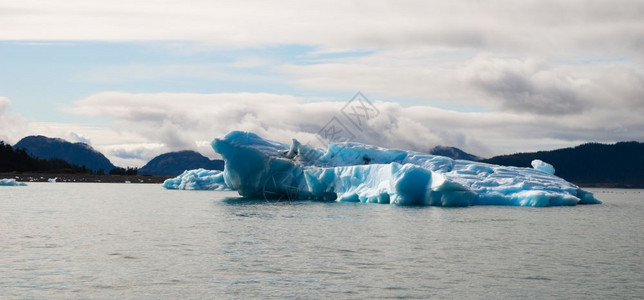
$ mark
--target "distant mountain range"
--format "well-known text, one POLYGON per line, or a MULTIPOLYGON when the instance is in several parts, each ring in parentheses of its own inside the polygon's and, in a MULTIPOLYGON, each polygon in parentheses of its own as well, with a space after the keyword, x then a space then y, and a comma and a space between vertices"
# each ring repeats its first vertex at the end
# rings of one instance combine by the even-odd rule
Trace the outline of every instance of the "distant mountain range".
POLYGON ((441 146, 436 146, 429 151, 429 154, 449 157, 453 159, 460 159, 464 160, 477 161, 481 159, 480 157, 473 155, 455 147, 441 146))
POLYGON ((187 150, 184 151, 165 153, 154 158, 139 170, 138 174, 144 175, 165 176, 176 176, 187 170, 202 168, 212 170, 223 170, 224 166, 224 160, 211 160, 197 152, 187 150))
POLYGON ((102 170, 107 173, 115 167, 103 154, 95 150, 90 146, 84 143, 72 143, 62 139, 56 138, 51 138, 39 135, 37 136, 28 136, 22 139, 12 147, 15 149, 23 149, 31 156, 42 159, 59 159, 78 166, 84 166, 88 169, 95 171, 102 170))
POLYGON ((521 167, 530 167, 531 160, 538 159, 550 163, 555 167, 555 175, 583 186, 639 187, 644 188, 644 143, 634 142, 621 142, 611 145, 595 143, 589 143, 570 148, 559 149, 550 151, 543 151, 528 153, 521 153, 498 156, 481 160, 488 163, 521 167))

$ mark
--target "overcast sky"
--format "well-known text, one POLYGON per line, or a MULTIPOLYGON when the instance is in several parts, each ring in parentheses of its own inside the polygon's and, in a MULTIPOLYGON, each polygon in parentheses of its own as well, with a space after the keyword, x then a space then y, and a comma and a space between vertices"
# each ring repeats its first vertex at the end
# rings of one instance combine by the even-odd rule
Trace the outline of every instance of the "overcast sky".
POLYGON ((644 141, 644 1, 197 1, 95 1, 91 0, 37 1, 0 1, 0 139, 14 143, 26 135, 39 134, 89 143, 120 166, 140 166, 156 155, 172 150, 195 149, 210 157, 216 157, 208 142, 233 130, 251 130, 269 138, 287 142, 293 137, 316 144, 316 133, 334 118, 356 134, 354 140, 389 147, 426 151, 436 145, 454 146, 481 156, 558 148, 589 142, 644 141), (360 90, 380 112, 358 130, 342 115, 342 107, 360 90))

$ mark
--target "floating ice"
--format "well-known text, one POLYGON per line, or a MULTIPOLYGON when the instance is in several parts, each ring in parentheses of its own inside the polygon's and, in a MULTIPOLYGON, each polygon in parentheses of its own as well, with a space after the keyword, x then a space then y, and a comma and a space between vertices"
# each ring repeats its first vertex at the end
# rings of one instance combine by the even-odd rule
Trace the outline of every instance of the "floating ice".
POLYGON ((223 173, 222 171, 214 170, 196 169, 194 170, 187 170, 175 178, 168 179, 163 182, 162 186, 167 189, 196 190, 231 190, 225 183, 223 173))
POLYGON ((555 174, 555 169, 552 165, 537 159, 536 159, 531 162, 532 167, 537 170, 550 174, 555 174))
POLYGON ((388 149, 356 143, 330 144, 327 151, 301 144, 294 139, 292 145, 266 140, 251 132, 233 131, 221 139, 215 139, 212 144, 215 151, 222 155, 226 163, 224 173, 217 173, 217 179, 246 197, 253 197, 328 200, 409 205, 456 206, 485 205, 550 206, 602 203, 590 193, 552 174, 546 164, 538 164, 539 170, 527 168, 509 167, 449 158, 416 152, 388 149))
POLYGON ((23 182, 18 182, 14 179, 0 179, 0 186, 26 186, 27 184, 23 182))

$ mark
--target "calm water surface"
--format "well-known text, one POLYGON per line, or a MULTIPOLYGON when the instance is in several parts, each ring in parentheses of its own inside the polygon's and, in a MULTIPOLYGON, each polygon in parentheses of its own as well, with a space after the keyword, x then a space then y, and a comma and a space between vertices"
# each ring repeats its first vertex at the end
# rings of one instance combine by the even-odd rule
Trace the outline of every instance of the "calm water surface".
POLYGON ((268 203, 262 200, 239 199, 235 192, 167 191, 156 185, 112 184, 33 183, 26 187, 0 187, 0 298, 135 298, 308 298, 312 299, 351 298, 523 299, 527 298, 590 299, 641 299, 644 294, 643 259, 644 237, 644 190, 592 190, 605 205, 544 208, 501 207, 438 208, 430 207, 415 208, 373 204, 303 202, 268 203))

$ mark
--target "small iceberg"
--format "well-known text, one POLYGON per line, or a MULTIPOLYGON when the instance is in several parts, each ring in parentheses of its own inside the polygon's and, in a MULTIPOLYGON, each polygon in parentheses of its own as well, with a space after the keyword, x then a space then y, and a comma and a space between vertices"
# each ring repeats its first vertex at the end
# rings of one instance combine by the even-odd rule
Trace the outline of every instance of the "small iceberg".
POLYGON ((48 182, 52 183, 56 183, 58 178, 56 177, 54 178, 50 178, 49 177, 48 182))
POLYGON ((185 171, 177 177, 165 180, 162 185, 165 189, 194 190, 232 190, 224 183, 224 176, 222 171, 214 170, 208 170, 199 168, 201 169, 189 170, 185 171))
POLYGON ((14 179, 0 179, 0 186, 27 186, 27 184, 23 182, 19 182, 14 179))

